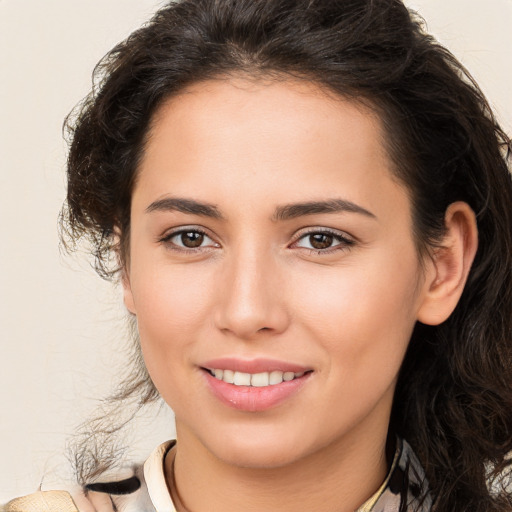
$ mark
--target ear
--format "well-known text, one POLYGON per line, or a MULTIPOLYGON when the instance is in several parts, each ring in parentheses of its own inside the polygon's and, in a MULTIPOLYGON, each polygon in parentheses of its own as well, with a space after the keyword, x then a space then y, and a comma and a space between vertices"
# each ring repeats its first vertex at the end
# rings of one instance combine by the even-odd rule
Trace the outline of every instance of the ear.
POLYGON ((133 297, 128 269, 125 267, 122 271, 121 281, 123 289, 123 300, 126 307, 130 313, 136 315, 136 310, 133 297))
POLYGON ((454 310, 462 294, 478 245, 478 233, 475 214, 469 205, 464 202, 455 202, 448 207, 445 216, 445 233, 441 245, 435 249, 427 265, 424 297, 418 312, 418 320, 424 324, 437 325, 446 320, 454 310))
POLYGON ((129 271, 130 264, 128 250, 128 245, 126 242, 126 237, 122 237, 120 227, 116 224, 113 229, 114 243, 116 260, 120 273, 120 279, 123 290, 123 301, 129 312, 135 315, 135 308, 131 286, 129 271))

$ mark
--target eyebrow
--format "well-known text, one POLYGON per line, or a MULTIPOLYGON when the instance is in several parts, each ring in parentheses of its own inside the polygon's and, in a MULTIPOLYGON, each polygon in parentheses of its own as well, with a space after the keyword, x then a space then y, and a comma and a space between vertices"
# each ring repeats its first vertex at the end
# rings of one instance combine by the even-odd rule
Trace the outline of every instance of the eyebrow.
MULTIPOLYGON (((347 212, 360 214, 372 218, 377 218, 374 214, 368 210, 350 201, 342 199, 331 199, 322 201, 313 201, 298 203, 293 203, 277 207, 272 217, 272 221, 284 221, 304 216, 318 214, 347 212)), ((218 220, 226 220, 216 205, 183 198, 167 197, 152 202, 146 209, 147 213, 158 211, 174 211, 217 219, 218 220)))
POLYGON ((153 201, 146 209, 147 213, 158 211, 174 211, 208 217, 221 220, 224 218, 217 207, 212 204, 200 202, 194 200, 182 198, 169 197, 153 201))
POLYGON ((371 218, 377 218, 374 214, 362 207, 350 201, 342 199, 331 199, 323 201, 315 201, 300 203, 294 203, 277 207, 272 219, 276 221, 290 220, 302 216, 327 213, 336 213, 345 212, 361 214, 371 218))

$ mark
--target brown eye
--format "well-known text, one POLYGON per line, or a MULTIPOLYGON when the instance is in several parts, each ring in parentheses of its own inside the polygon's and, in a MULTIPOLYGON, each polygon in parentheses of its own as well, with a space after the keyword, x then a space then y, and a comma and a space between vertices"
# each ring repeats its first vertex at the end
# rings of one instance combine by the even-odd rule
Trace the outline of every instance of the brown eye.
POLYGON ((170 249, 183 250, 204 249, 218 246, 207 234, 200 230, 191 229, 176 231, 164 237, 160 241, 166 244, 170 249))
POLYGON ((320 250, 325 249, 331 247, 334 241, 334 236, 329 234, 317 233, 309 235, 309 241, 312 248, 320 250))
POLYGON ((293 245, 293 246, 314 251, 319 254, 328 254, 336 250, 340 250, 347 249, 354 245, 355 241, 342 232, 332 232, 328 229, 323 231, 311 231, 302 235, 293 245))
POLYGON ((203 243, 205 238, 204 234, 194 231, 189 232, 185 232, 181 233, 179 237, 182 245, 188 248, 195 248, 200 247, 203 243))

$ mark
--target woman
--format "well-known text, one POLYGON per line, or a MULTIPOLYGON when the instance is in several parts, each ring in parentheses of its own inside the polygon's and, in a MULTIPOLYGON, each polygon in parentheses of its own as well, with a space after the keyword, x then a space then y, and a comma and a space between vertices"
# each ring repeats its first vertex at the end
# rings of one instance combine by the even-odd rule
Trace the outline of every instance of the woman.
POLYGON ((512 510, 512 499, 502 487, 512 443, 511 348, 511 303, 512 187, 507 161, 510 142, 495 121, 483 96, 455 59, 424 32, 398 0, 185 0, 164 8, 147 24, 110 52, 98 69, 100 84, 69 123, 72 140, 68 164, 68 195, 63 224, 74 242, 84 236, 93 242, 100 275, 120 278, 127 308, 136 320, 147 374, 129 388, 151 401, 158 392, 176 414, 177 442, 163 444, 128 480, 108 482, 94 466, 83 478, 84 494, 74 497, 79 510, 146 510, 491 511, 512 510))

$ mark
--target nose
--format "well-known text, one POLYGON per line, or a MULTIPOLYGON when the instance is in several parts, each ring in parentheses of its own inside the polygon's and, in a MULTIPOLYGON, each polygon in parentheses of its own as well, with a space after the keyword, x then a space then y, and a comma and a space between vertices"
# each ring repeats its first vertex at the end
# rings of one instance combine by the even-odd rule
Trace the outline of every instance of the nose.
POLYGON ((279 334, 285 331, 289 323, 289 317, 285 292, 284 277, 278 263, 270 255, 256 254, 250 250, 250 254, 235 254, 225 262, 225 270, 222 274, 217 295, 218 300, 216 305, 215 320, 217 328, 227 334, 231 334, 242 340, 250 340, 260 337, 264 332, 267 336, 279 334))

